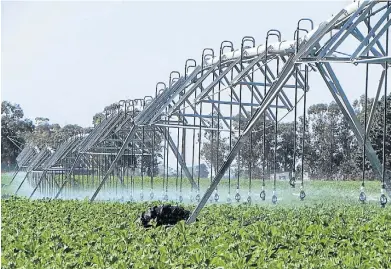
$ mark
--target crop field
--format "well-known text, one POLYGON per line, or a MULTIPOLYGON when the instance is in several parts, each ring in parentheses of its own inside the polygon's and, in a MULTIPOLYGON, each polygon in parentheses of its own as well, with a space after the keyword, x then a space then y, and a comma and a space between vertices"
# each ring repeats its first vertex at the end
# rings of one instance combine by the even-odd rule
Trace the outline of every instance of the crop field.
MULTIPOLYGON (((158 227, 146 230, 137 221, 139 215, 149 207, 160 202, 133 203, 129 202, 100 202, 90 203, 86 200, 29 200, 21 198, 2 199, 2 245, 2 268, 258 268, 388 268, 391 263, 391 207, 381 208, 376 201, 370 201, 366 204, 361 204, 357 201, 328 197, 326 193, 302 202, 283 202, 273 205, 268 201, 250 206, 242 203, 224 204, 209 204, 202 212, 197 222, 187 226, 183 221, 172 227, 158 227)), ((334 184, 342 190, 338 194, 350 191, 357 195, 359 182, 311 182, 318 187, 334 184)), ((374 196, 379 182, 367 182, 369 191, 373 188, 374 196)), ((193 209, 194 205, 186 204, 186 209, 193 209)))

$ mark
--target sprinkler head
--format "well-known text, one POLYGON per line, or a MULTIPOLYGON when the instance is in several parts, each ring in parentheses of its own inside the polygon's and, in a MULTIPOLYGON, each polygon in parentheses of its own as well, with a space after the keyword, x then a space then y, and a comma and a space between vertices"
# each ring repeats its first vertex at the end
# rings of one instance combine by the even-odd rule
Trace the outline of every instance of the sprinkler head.
POLYGON ((166 203, 168 200, 168 195, 166 192, 163 198, 163 199, 166 203))
POLYGON ((218 202, 219 198, 219 196, 217 192, 217 191, 216 189, 214 196, 215 203, 216 202, 218 202))
POLYGON ((144 195, 142 191, 140 194, 140 200, 143 201, 144 197, 144 195))
POLYGON ((293 188, 295 188, 295 178, 291 178, 289 182, 290 186, 293 188))
POLYGON ((227 203, 231 204, 230 203, 232 202, 232 198, 231 200, 230 195, 228 195, 227 199, 227 203))
POLYGON ((364 191, 364 187, 362 185, 361 187, 359 197, 359 201, 363 203, 365 203, 366 199, 366 195, 364 191))
POLYGON ((195 199, 198 203, 200 200, 200 194, 198 193, 195 198, 195 199))
POLYGON ((276 191, 273 191, 272 202, 274 204, 276 204, 278 199, 277 200, 277 196, 275 192, 276 191))
POLYGON ((179 197, 179 202, 182 203, 183 201, 183 196, 181 194, 179 197))
POLYGON ((240 201, 241 197, 239 193, 239 189, 237 189, 236 192, 235 197, 235 199, 238 203, 240 201))
POLYGON ((151 190, 150 195, 150 200, 153 200, 154 196, 154 194, 151 190))
POLYGON ((384 208, 388 201, 386 195, 384 193, 384 189, 381 190, 381 195, 379 201, 380 201, 380 205, 384 208))
POLYGON ((251 205, 252 199, 250 193, 247 198, 247 202, 250 206, 251 205))
POLYGON ((303 189, 300 191, 300 200, 303 201, 306 196, 306 195, 303 189))
POLYGON ((261 200, 263 200, 264 201, 266 197, 266 195, 265 190, 262 189, 261 193, 260 191, 260 196, 261 200))

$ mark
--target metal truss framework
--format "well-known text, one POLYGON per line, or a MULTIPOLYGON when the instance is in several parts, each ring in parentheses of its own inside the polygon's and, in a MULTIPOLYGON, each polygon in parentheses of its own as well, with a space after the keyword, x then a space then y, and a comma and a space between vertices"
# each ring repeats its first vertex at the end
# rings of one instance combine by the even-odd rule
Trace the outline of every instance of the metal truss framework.
MULTIPOLYGON (((217 194, 218 184, 234 162, 239 163, 239 156, 244 145, 252 142, 253 128, 262 122, 263 137, 270 133, 269 129, 275 125, 291 112, 297 113, 297 106, 309 89, 309 73, 318 72, 349 124, 358 142, 365 150, 365 154, 373 169, 384 180, 386 192, 391 196, 391 179, 387 177, 384 165, 380 162, 367 135, 372 126, 377 104, 382 93, 387 93, 389 75, 388 71, 391 61, 389 54, 389 36, 391 1, 366 1, 355 1, 316 28, 308 17, 298 21, 292 40, 283 40, 280 31, 272 29, 268 31, 263 45, 256 45, 254 37, 245 36, 238 49, 234 49, 233 42, 222 41, 218 54, 208 48, 203 51, 200 65, 193 59, 186 60, 184 76, 175 70, 170 74, 168 86, 161 82, 156 85, 156 96, 133 100, 119 101, 118 107, 109 112, 104 120, 87 135, 73 137, 66 141, 53 152, 49 149, 38 150, 27 145, 18 157, 18 166, 27 172, 27 176, 34 171, 41 171, 30 197, 39 189, 43 182, 50 181, 57 188, 54 197, 59 198, 64 189, 77 185, 72 175, 80 166, 95 171, 94 165, 102 168, 96 173, 100 179, 89 201, 94 201, 108 180, 116 177, 119 184, 123 184, 129 169, 134 174, 135 163, 144 162, 144 157, 153 159, 157 153, 155 148, 158 136, 164 144, 162 157, 167 180, 162 200, 167 200, 169 150, 173 153, 177 162, 178 171, 185 174, 197 196, 195 200, 199 203, 187 222, 192 224, 213 193, 217 194), (343 64, 353 66, 361 65, 377 67, 381 71, 374 104, 371 108, 366 126, 361 125, 333 67, 343 64), (222 163, 217 155, 215 166, 219 168, 215 174, 211 168, 211 183, 201 199, 199 177, 193 168, 196 162, 199 166, 202 134, 210 132, 219 149, 220 138, 229 137, 230 153, 222 163), (47 178, 48 173, 59 170, 67 172, 61 182, 54 176, 47 178), (191 172, 186 165, 188 156, 191 156, 191 172), (99 163, 103 155, 106 161, 104 167, 99 163), (233 125, 240 126, 234 131, 233 125)), ((269 167, 263 164, 263 176, 269 167)), ((141 166, 141 177, 145 173, 141 166)), ((150 197, 154 195, 152 186, 150 197)), ((250 181, 252 167, 250 163, 250 181)))

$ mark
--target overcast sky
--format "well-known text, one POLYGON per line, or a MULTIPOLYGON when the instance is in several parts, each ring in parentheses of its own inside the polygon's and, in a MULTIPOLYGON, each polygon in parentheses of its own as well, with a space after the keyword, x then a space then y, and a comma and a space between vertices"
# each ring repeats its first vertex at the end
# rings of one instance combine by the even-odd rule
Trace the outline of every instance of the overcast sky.
MULTIPOLYGON (((132 99, 154 94, 156 82, 168 80, 169 73, 174 70, 183 72, 185 60, 189 58, 200 60, 202 49, 207 47, 218 48, 222 40, 232 40, 239 48, 241 38, 246 35, 253 35, 259 44, 263 43, 267 30, 273 28, 281 30, 283 39, 291 40, 298 20, 304 17, 312 18, 317 25, 345 7, 350 1, 330 1, 300 2, 296 1, 228 2, 6 2, 2 1, 1 31, 2 57, 1 61, 2 73, 2 99, 21 104, 27 118, 47 117, 53 122, 62 125, 74 123, 83 126, 91 126, 94 113, 104 110, 105 106, 122 99, 132 99)), ((331 101, 331 95, 325 90, 321 90, 309 95, 309 103, 331 101)), ((351 98, 355 98, 363 93, 357 90, 349 92, 351 98)), ((351 79, 351 73, 346 78, 351 79)))

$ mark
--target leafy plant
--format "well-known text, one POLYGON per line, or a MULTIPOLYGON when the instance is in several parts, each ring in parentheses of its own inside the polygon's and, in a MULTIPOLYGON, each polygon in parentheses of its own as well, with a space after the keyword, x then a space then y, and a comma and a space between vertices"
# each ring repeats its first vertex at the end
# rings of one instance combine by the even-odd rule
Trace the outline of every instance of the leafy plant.
POLYGON ((2 268, 152 268, 281 268, 285 267, 304 268, 353 268, 364 267, 387 268, 391 262, 391 207, 381 208, 374 204, 331 203, 315 204, 308 206, 280 206, 210 205, 200 214, 198 222, 187 226, 183 221, 174 227, 160 227, 153 229, 143 229, 136 221, 140 213, 156 203, 115 203, 104 202, 90 203, 84 201, 40 200, 29 201, 21 198, 2 199, 2 246, 2 268))

